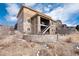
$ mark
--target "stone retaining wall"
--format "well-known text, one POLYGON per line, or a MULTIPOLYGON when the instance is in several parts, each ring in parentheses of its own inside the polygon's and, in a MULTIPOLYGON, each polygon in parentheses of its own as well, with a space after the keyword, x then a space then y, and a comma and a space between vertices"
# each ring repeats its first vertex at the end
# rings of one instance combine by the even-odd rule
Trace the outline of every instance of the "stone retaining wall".
POLYGON ((57 35, 23 35, 23 39, 27 40, 28 41, 41 42, 50 43, 48 42, 53 42, 57 40, 57 35))

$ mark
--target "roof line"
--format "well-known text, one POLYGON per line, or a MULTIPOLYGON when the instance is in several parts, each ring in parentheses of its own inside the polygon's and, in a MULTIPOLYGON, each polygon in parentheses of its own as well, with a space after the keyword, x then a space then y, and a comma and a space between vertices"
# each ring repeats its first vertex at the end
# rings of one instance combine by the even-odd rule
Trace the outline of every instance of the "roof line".
POLYGON ((45 14, 33 9, 29 7, 23 6, 22 6, 17 16, 18 17, 23 8, 27 8, 35 12, 40 15, 43 15, 51 19, 53 19, 51 17, 45 14))

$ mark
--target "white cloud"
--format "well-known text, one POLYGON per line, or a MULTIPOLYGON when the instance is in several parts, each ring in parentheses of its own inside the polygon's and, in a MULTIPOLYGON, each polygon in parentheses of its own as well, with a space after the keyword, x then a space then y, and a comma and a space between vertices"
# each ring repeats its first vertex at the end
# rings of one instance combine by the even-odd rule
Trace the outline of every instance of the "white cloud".
MULTIPOLYGON (((60 20, 64 23, 69 24, 65 22, 68 21, 72 14, 78 11, 79 11, 79 4, 74 3, 72 4, 64 4, 64 7, 59 7, 53 10, 49 13, 47 14, 50 15, 53 19, 58 20, 60 20)), ((68 25, 73 25, 73 23, 71 23, 68 25)), ((71 19, 70 18, 70 20, 71 20, 71 19)))
POLYGON ((9 15, 5 16, 6 20, 9 21, 16 21, 18 19, 14 16, 10 16, 9 15))
POLYGON ((53 6, 50 4, 49 3, 48 8, 51 8, 53 6))
POLYGON ((44 7, 45 12, 47 12, 51 10, 47 7, 44 7))
POLYGON ((33 5, 35 10, 40 11, 40 12, 43 12, 42 7, 39 8, 39 7, 35 8, 36 7, 36 3, 23 3, 22 5, 27 7, 33 7, 33 5), (34 5, 35 5, 35 6, 34 5))
POLYGON ((53 9, 50 13, 46 13, 49 15, 54 19, 56 20, 61 19, 63 19, 61 15, 63 14, 64 9, 60 7, 56 8, 54 11, 53 9))
POLYGON ((7 5, 6 9, 8 13, 7 17, 6 15, 5 18, 8 22, 9 21, 16 21, 18 19, 16 17, 20 8, 19 7, 17 4, 5 4, 7 5))
MULTIPOLYGON (((9 15, 5 16, 5 19, 8 21, 16 21, 18 19, 16 17, 18 13, 20 8, 19 8, 18 4, 15 4, 11 3, 13 4, 10 3, 5 5, 7 5, 6 11, 7 9, 8 14, 9 15)), ((35 5, 35 3, 25 3, 27 4, 22 4, 22 5, 26 6, 30 6, 28 7, 35 5)))
POLYGON ((23 3, 24 6, 31 7, 35 5, 37 3, 23 3))
POLYGON ((9 15, 17 15, 17 14, 19 10, 19 6, 16 4, 7 4, 8 7, 6 9, 9 15))

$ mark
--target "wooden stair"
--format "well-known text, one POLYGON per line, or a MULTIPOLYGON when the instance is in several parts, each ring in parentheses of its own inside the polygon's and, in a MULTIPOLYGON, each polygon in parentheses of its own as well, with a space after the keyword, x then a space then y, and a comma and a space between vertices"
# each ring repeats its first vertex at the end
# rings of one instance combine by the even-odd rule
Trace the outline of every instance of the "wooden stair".
POLYGON ((45 34, 46 32, 50 27, 50 25, 48 25, 41 33, 41 34, 45 34))

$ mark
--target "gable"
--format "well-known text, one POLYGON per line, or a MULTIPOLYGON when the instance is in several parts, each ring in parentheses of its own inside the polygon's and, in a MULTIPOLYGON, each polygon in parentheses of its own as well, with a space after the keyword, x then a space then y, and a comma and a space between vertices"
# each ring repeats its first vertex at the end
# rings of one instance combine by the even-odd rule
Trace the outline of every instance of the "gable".
POLYGON ((22 6, 22 7, 19 12, 17 16, 18 17, 23 10, 23 16, 29 18, 30 18, 36 15, 39 15, 45 18, 52 19, 51 17, 42 13, 32 9, 28 7, 22 6))
POLYGON ((28 19, 36 15, 37 13, 33 11, 26 8, 23 8, 23 11, 24 17, 28 19))

